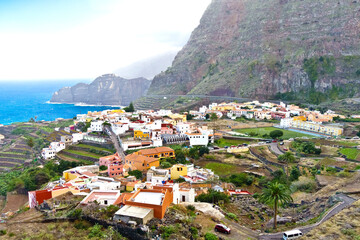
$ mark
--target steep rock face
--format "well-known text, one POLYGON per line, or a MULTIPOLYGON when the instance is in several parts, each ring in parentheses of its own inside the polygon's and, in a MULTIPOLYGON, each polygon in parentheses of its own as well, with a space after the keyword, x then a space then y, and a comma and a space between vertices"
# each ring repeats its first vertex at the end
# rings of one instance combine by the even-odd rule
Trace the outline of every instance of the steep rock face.
POLYGON ((200 24, 193 32, 188 42, 175 58, 172 67, 155 77, 147 94, 199 94, 265 98, 270 98, 280 93, 307 91, 320 92, 332 91, 336 95, 349 92, 350 95, 358 95, 360 91, 360 1, 356 0, 300 0, 213 0, 201 19, 200 24))
POLYGON ((90 84, 79 83, 72 87, 65 87, 54 93, 50 101, 50 102, 69 103, 81 103, 99 105, 126 105, 144 95, 152 82, 144 78, 126 79, 116 76, 113 74, 106 74, 97 78, 90 84))

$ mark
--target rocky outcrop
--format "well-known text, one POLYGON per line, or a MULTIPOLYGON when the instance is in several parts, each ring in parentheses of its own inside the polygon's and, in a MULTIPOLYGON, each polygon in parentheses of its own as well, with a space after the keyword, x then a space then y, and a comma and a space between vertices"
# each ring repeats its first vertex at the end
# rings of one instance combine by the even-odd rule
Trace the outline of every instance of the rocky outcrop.
POLYGON ((154 78, 148 94, 191 94, 222 95, 268 99, 280 94, 304 92, 316 93, 309 96, 315 101, 320 97, 330 97, 337 100, 341 95, 354 96, 359 95, 360 89, 360 0, 328 0, 324 1, 304 0, 213 0, 201 19, 200 24, 193 32, 188 42, 175 58, 171 67, 154 78), (329 91, 328 95, 320 95, 329 91))
POLYGON ((50 102, 65 103, 80 103, 96 105, 120 105, 125 106, 144 95, 152 82, 144 78, 129 79, 125 79, 112 74, 106 74, 95 79, 91 84, 79 83, 72 87, 65 87, 54 93, 50 101, 50 102))

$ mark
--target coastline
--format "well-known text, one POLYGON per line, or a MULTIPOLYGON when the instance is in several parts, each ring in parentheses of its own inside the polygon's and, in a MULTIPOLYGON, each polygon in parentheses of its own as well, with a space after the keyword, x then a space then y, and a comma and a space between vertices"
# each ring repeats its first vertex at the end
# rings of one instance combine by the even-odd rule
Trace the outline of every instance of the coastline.
POLYGON ((47 104, 67 104, 76 106, 93 107, 116 107, 123 108, 127 106, 115 105, 104 105, 88 104, 80 102, 68 103, 69 102, 64 103, 66 102, 51 102, 50 100, 45 102, 47 104))

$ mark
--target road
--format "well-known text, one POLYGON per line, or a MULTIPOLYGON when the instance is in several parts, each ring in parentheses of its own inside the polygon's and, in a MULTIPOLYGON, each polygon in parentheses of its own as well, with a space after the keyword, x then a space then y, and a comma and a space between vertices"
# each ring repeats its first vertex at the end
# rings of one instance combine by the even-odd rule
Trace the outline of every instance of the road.
POLYGON ((111 129, 110 127, 106 126, 105 125, 105 130, 108 135, 110 136, 111 140, 113 143, 116 150, 123 162, 124 164, 125 162, 125 154, 123 149, 121 145, 121 141, 120 137, 115 134, 111 129))
MULTIPOLYGON (((312 230, 312 229, 326 221, 330 218, 335 215, 341 211, 345 208, 349 206, 354 202, 356 201, 356 200, 348 196, 343 194, 339 194, 338 196, 342 201, 340 204, 336 205, 329 211, 328 211, 320 221, 314 224, 298 228, 301 231, 305 234, 312 230)), ((282 239, 283 231, 279 233, 262 235, 260 235, 259 239, 264 240, 275 240, 282 239)))
POLYGON ((271 151, 277 155, 281 155, 283 154, 278 147, 278 145, 276 141, 275 143, 271 143, 270 146, 271 151))

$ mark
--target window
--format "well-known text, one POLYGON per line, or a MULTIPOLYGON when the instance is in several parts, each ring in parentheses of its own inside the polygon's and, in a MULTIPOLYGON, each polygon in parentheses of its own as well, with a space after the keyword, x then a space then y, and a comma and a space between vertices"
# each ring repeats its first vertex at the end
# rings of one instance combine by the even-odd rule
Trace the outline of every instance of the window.
POLYGON ((104 204, 107 205, 108 203, 108 201, 106 200, 104 200, 104 204))

